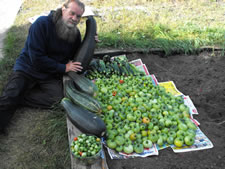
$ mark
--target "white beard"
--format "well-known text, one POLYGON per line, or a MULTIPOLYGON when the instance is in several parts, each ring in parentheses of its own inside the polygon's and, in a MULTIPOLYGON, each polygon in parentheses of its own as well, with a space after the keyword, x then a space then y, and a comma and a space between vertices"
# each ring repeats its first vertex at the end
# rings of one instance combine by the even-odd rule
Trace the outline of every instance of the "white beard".
POLYGON ((61 9, 59 9, 53 13, 53 22, 55 23, 56 31, 57 34, 59 38, 69 42, 71 43, 75 41, 78 34, 78 29, 76 25, 77 24, 74 24, 66 22, 62 19, 62 15, 60 15, 61 13, 61 9))

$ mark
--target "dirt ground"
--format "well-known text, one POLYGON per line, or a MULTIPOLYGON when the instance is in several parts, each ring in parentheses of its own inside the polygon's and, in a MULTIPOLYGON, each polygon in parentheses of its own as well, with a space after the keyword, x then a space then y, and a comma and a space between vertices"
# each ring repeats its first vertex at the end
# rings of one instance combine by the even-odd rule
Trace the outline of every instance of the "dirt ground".
MULTIPOLYGON (((110 169, 151 169, 149 168, 160 169, 220 169, 225 168, 225 108, 224 104, 225 100, 225 78, 224 74, 225 62, 225 57, 221 57, 221 55, 216 53, 203 52, 198 55, 177 55, 166 57, 162 57, 151 54, 130 54, 126 56, 131 60, 141 58, 143 62, 147 65, 150 74, 154 74, 159 82, 170 81, 174 82, 178 90, 184 94, 190 96, 199 113, 200 114, 193 117, 201 123, 200 128, 203 132, 213 143, 214 147, 210 149, 198 151, 182 153, 175 153, 169 148, 159 151, 159 155, 143 158, 138 158, 122 160, 111 160, 107 154, 107 162, 110 169)), ((24 132, 29 131, 29 127, 31 127, 36 121, 30 121, 28 116, 27 118, 20 121, 18 116, 17 119, 18 123, 9 129, 17 133, 12 137, 0 137, 0 143, 2 143, 11 151, 7 153, 2 154, 3 152, 0 153, 0 157, 5 157, 0 159, 0 169, 3 169, 1 163, 5 164, 14 158, 13 147, 17 144, 23 144, 23 151, 26 151, 26 149, 31 148, 30 145, 26 145, 26 140, 24 140, 24 132)), ((9 131, 9 136, 10 134, 12 131, 9 131)))
POLYGON ((210 169, 208 168, 220 169, 225 168, 225 108, 224 104, 225 100, 225 78, 224 73, 225 61, 225 57, 219 57, 221 55, 204 52, 197 55, 178 55, 166 57, 160 57, 156 55, 142 54, 132 54, 127 56, 130 60, 141 58, 143 62, 147 65, 150 74, 154 74, 159 82, 172 81, 174 82, 178 90, 182 92, 185 95, 189 95, 197 109, 199 114, 194 116, 200 123, 200 128, 202 131, 210 140, 213 143, 214 147, 210 149, 183 153, 174 153, 171 148, 160 150, 158 156, 153 156, 145 158, 139 158, 123 160, 108 160, 108 163, 111 169, 148 169, 152 168, 157 169, 210 169))

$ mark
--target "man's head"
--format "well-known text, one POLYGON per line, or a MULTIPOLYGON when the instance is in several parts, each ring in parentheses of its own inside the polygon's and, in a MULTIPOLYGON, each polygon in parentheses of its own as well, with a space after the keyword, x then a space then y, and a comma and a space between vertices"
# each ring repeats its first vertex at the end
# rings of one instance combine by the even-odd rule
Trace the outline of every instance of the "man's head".
POLYGON ((63 6, 63 7, 59 9, 55 12, 53 14, 53 21, 55 24, 56 28, 56 32, 59 38, 60 38, 69 42, 74 42, 79 32, 77 26, 77 25, 80 21, 80 20, 85 8, 84 4, 78 0, 68 0, 63 6))
POLYGON ((80 21, 81 17, 84 12, 85 8, 84 4, 78 0, 69 0, 63 5, 62 10, 62 18, 65 23, 67 26, 72 28, 76 26, 80 21))

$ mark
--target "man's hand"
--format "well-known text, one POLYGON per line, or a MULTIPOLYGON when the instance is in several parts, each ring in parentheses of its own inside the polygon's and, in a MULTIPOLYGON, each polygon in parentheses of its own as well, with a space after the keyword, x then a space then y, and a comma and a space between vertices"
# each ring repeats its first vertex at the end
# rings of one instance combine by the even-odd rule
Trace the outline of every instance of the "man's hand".
POLYGON ((82 65, 80 64, 82 63, 78 62, 69 61, 66 65, 66 72, 72 71, 77 72, 82 71, 83 67, 79 65, 82 65))
POLYGON ((98 34, 96 32, 95 39, 96 43, 102 42, 98 39, 98 34))

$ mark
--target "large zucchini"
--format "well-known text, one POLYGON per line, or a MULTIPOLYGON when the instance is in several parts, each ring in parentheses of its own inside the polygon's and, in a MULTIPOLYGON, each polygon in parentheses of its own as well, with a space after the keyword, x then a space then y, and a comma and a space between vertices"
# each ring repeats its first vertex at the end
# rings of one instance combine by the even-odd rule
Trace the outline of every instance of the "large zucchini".
POLYGON ((82 74, 78 74, 75 72, 68 72, 68 76, 72 79, 75 85, 78 89, 80 91, 88 94, 92 96, 96 93, 98 89, 96 85, 90 80, 87 78, 82 74))
POLYGON ((72 80, 68 80, 67 82, 66 80, 65 86, 66 96, 72 100, 73 102, 74 103, 81 106, 86 109, 92 112, 99 113, 101 113, 102 112, 100 103, 94 98, 91 96, 85 93, 81 92, 76 89, 72 80))
POLYGON ((66 98, 63 98, 61 102, 62 107, 63 106, 67 113, 67 115, 73 125, 75 125, 78 129, 84 133, 89 134, 95 135, 99 137, 102 137, 105 133, 106 127, 104 122, 100 117, 93 113, 83 108, 78 105, 73 104, 73 103, 70 99, 66 98))
POLYGON ((94 54, 94 51, 96 43, 95 39, 96 31, 96 22, 93 16, 89 16, 87 20, 86 21, 86 30, 84 40, 83 40, 81 45, 77 51, 74 57, 74 61, 79 62, 81 62, 83 69, 83 73, 88 67, 88 66, 92 59, 94 54))

